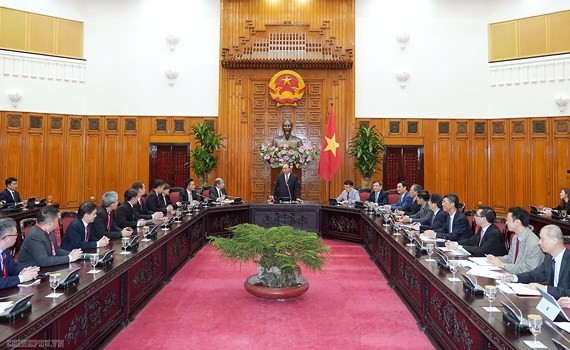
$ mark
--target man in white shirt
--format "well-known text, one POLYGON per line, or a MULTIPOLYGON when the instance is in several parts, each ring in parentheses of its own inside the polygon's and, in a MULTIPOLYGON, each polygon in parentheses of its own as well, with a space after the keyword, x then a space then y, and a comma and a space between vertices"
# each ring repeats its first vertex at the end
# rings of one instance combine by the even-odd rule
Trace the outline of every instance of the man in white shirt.
POLYGON ((5 180, 6 189, 0 193, 0 201, 5 201, 7 206, 12 206, 21 201, 19 194, 17 191, 17 179, 14 177, 10 177, 5 180))
POLYGON ((353 186, 353 181, 352 181, 348 179, 344 183, 344 191, 338 196, 337 201, 338 202, 344 204, 350 204, 361 201, 360 200, 360 198, 358 190, 356 190, 353 186))

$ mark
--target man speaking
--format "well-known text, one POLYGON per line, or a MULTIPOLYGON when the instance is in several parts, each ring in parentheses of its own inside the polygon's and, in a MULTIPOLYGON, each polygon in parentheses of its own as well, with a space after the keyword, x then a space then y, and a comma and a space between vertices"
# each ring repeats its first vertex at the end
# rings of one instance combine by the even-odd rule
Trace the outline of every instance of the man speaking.
POLYGON ((277 179, 273 187, 272 193, 276 198, 277 200, 288 201, 296 201, 299 194, 300 185, 297 176, 291 172, 291 170, 288 164, 283 164, 282 169, 282 173, 278 175, 277 179))

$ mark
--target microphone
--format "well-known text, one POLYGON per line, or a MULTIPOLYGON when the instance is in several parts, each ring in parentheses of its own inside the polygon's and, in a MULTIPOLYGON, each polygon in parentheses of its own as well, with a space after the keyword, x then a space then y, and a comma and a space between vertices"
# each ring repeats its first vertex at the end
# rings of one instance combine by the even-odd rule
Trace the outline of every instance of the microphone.
POLYGON ((470 276, 466 274, 462 273, 461 273, 464 278, 463 285, 465 288, 465 290, 475 295, 481 295, 485 293, 485 289, 481 286, 478 283, 477 278, 473 275, 470 276))
POLYGON ((529 331, 529 324, 527 319, 523 317, 523 315, 521 311, 511 299, 499 288, 499 290, 501 293, 514 308, 514 310, 508 305, 501 301, 501 304, 505 307, 505 311, 503 314, 503 318, 508 326, 512 326, 519 331, 529 331), (518 313, 514 313, 516 309, 518 313))
POLYGON ((285 181, 286 185, 289 195, 289 201, 292 202, 293 202, 293 200, 290 190, 289 186, 287 182, 286 183, 285 181))

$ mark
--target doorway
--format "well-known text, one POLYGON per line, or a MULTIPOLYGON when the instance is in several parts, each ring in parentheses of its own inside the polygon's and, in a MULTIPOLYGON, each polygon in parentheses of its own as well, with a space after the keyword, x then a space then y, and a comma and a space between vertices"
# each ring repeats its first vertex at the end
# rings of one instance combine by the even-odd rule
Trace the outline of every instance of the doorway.
POLYGON ((172 187, 183 187, 185 179, 189 177, 190 171, 190 144, 186 143, 182 144, 167 144, 151 143, 150 148, 149 177, 149 187, 151 187, 155 179, 162 179, 172 187))
POLYGON ((424 186, 423 164, 424 158, 424 148, 415 146, 387 146, 383 167, 383 186, 384 190, 395 189, 399 181, 405 181, 408 186, 408 191, 412 184, 418 184, 424 186))

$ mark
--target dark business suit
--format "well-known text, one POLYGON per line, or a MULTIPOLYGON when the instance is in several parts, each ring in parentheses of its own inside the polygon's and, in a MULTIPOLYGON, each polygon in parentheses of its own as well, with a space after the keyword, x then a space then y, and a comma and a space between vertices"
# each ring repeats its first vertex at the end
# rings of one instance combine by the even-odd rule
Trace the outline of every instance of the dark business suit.
POLYGON ((417 198, 412 200, 410 207, 408 211, 407 212, 406 210, 404 215, 413 215, 417 213, 418 213, 422 206, 417 202, 417 198))
POLYGON ((121 232, 121 228, 116 225, 115 220, 115 215, 114 211, 111 211, 110 220, 110 224, 108 223, 109 217, 106 209, 101 207, 97 208, 97 215, 92 225, 93 230, 91 233, 96 240, 100 240, 104 236, 111 238, 119 238, 122 236, 121 232), (106 228, 110 227, 110 229, 106 228))
POLYGON ((77 216, 69 225, 63 238, 61 246, 63 249, 71 251, 71 250, 79 248, 83 250, 90 249, 97 249, 97 241, 92 233, 93 231, 92 224, 89 224, 87 227, 89 237, 86 243, 85 238, 85 226, 82 220, 77 216))
POLYGON ((396 204, 391 205, 391 210, 400 210, 405 212, 409 210, 412 203, 412 199, 408 191, 406 191, 402 196, 401 194, 396 204))
POLYGON ((419 222, 421 226, 422 225, 430 225, 433 214, 432 210, 429 207, 428 203, 425 203, 420 209, 417 213, 409 216, 410 220, 410 222, 419 222))
POLYGON ((432 217, 429 223, 425 225, 421 224, 420 228, 422 231, 427 230, 433 230, 437 232, 437 230, 441 229, 447 222, 449 215, 444 210, 440 209, 435 215, 432 215, 432 217))
POLYGON ((165 203, 162 194, 157 194, 153 189, 148 195, 146 199, 146 208, 150 213, 161 212, 164 214, 167 214, 167 211, 165 203))
POLYGON ((300 185, 298 179, 296 175, 292 173, 289 174, 288 182, 285 181, 285 174, 282 173, 278 175, 273 187, 272 194, 278 198, 276 199, 285 198, 290 198, 290 200, 296 200, 299 194, 300 185))
POLYGON ((134 206, 133 208, 137 217, 137 219, 145 219, 147 220, 152 219, 152 213, 149 213, 147 209, 146 208, 146 201, 145 197, 141 197, 134 206))
POLYGON ((201 197, 194 191, 191 192, 191 196, 192 198, 189 197, 188 192, 186 189, 183 189, 179 191, 179 201, 184 203, 185 202, 189 202, 194 200, 197 201, 201 201, 201 197))
POLYGON ((559 273, 558 283, 558 287, 553 287, 552 272, 552 262, 553 258, 550 254, 546 254, 542 264, 541 264, 535 269, 528 272, 517 274, 518 282, 525 283, 546 283, 547 287, 547 292, 555 298, 557 299, 564 296, 570 296, 570 251, 565 250, 563 255, 559 273))
POLYGON ((33 226, 24 240, 19 252, 18 260, 18 264, 23 268, 31 266, 35 266, 44 267, 65 264, 69 263, 68 251, 63 249, 57 244, 54 233, 50 232, 49 236, 42 230, 36 226, 33 226), (55 249, 55 255, 52 254, 52 246, 50 243, 50 239, 55 249))
POLYGON ((12 206, 22 201, 21 200, 18 191, 14 191, 14 199, 12 196, 10 192, 6 187, 4 191, 0 192, 0 201, 5 199, 7 206, 12 206))
POLYGON ((124 229, 122 228, 129 227, 136 228, 139 220, 136 212, 133 205, 126 201, 118 207, 116 213, 116 224, 119 228, 124 229))
MULTIPOLYGON (((209 189, 209 196, 212 201, 217 201, 218 197, 218 192, 216 186, 214 186, 209 189)), ((225 188, 222 188, 221 191, 223 195, 227 196, 227 194, 225 188)))
POLYGON ((3 277, 3 273, 0 272, 0 289, 3 289, 17 286, 20 283, 19 274, 23 268, 16 263, 9 250, 4 250, 0 255, 4 255, 3 264, 7 265, 6 266, 6 277, 3 277))
POLYGON ((381 190, 378 192, 372 191, 368 199, 369 202, 376 203, 379 205, 384 205, 388 204, 389 200, 389 199, 387 191, 381 190))
POLYGON ((457 242, 464 247, 463 248, 476 257, 481 257, 487 254, 491 254, 495 256, 502 256, 507 254, 504 242, 504 238, 498 227, 494 224, 491 224, 486 230, 482 240, 481 239, 482 228, 479 229, 476 234, 469 238, 457 242))
POLYGON ((449 215, 447 221, 445 225, 441 228, 433 231, 437 231, 437 238, 442 238, 447 239, 453 241, 458 241, 470 238, 473 234, 468 221, 464 214, 457 210, 453 218, 452 232, 449 232, 449 229, 451 217, 449 215))

